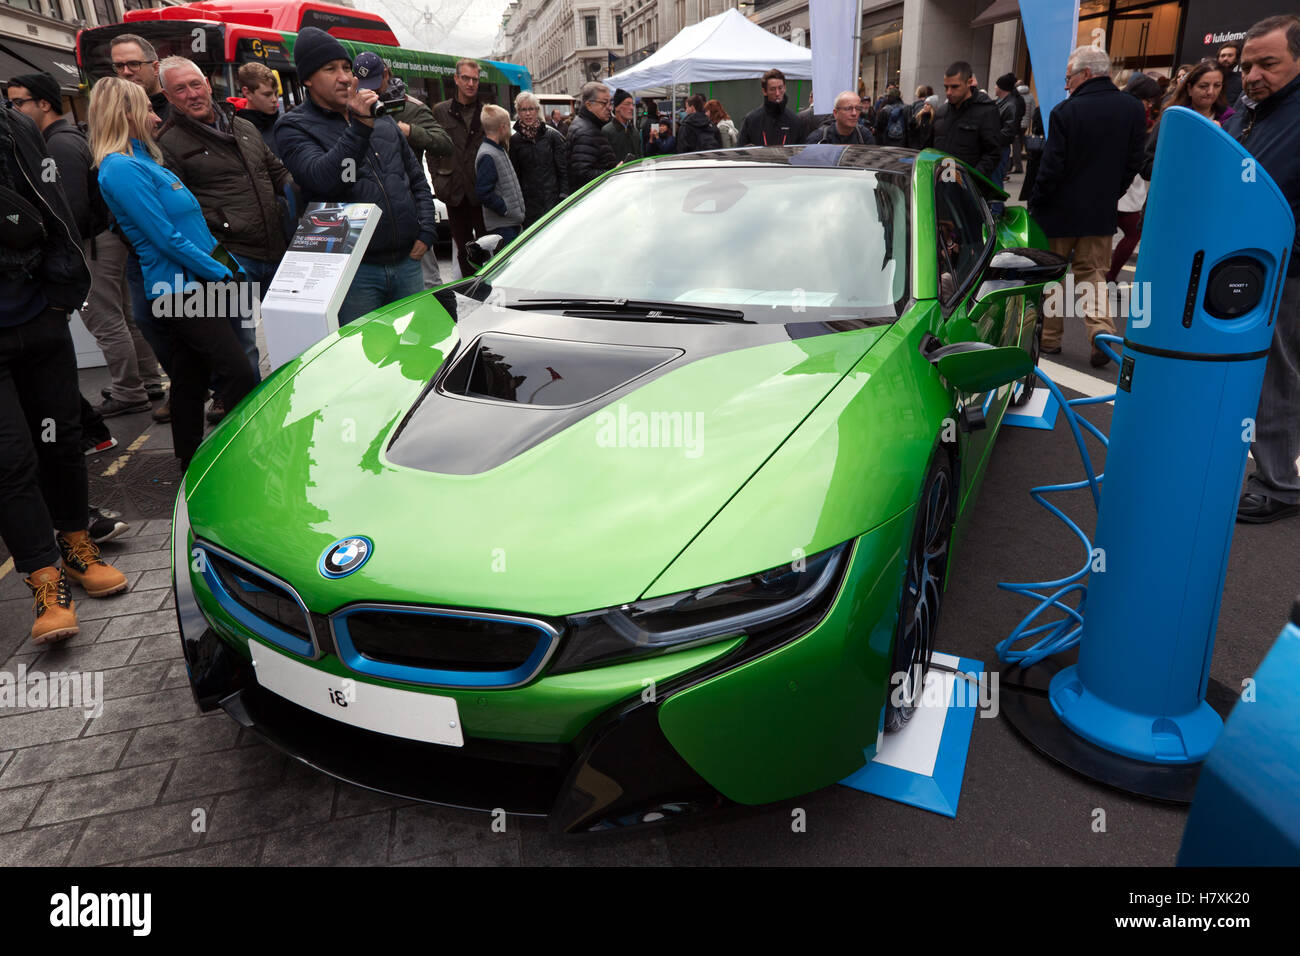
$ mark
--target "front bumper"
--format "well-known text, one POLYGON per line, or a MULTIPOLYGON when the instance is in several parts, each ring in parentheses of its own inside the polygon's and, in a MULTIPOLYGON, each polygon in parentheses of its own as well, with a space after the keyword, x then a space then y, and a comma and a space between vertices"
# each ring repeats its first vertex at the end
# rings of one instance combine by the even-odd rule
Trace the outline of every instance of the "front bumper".
MULTIPOLYGON (((732 805, 764 803, 827 785, 855 770, 875 742, 885 691, 902 549, 911 516, 905 514, 858 540, 839 577, 817 603, 776 631, 669 654, 636 665, 650 670, 621 670, 622 664, 576 674, 541 678, 528 687, 481 693, 445 691, 458 698, 465 734, 463 748, 418 742, 364 730, 293 704, 258 684, 241 627, 195 591, 187 560, 193 544, 183 503, 175 521, 177 609, 191 685, 201 710, 222 709, 278 749, 340 780, 407 798, 461 808, 547 817, 552 831, 570 833, 635 826, 732 805)), ((311 663, 311 667, 348 676, 332 653, 311 663)))

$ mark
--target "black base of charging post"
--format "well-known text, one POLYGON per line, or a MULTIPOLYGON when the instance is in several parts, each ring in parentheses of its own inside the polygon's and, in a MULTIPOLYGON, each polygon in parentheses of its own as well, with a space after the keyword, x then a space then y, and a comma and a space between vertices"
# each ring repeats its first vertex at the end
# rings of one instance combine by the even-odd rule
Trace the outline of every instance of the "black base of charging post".
MULTIPOLYGON (((1076 652, 1045 660, 1027 669, 1011 666, 1000 671, 1000 712, 1018 733, 1040 752, 1077 773, 1115 789, 1153 800, 1178 804, 1191 804, 1203 764, 1156 764, 1135 760, 1094 745, 1067 727, 1054 712, 1047 692, 1054 675, 1077 660, 1076 652)), ((1237 697, 1224 685, 1211 678, 1207 690, 1207 702, 1225 721, 1237 697)))

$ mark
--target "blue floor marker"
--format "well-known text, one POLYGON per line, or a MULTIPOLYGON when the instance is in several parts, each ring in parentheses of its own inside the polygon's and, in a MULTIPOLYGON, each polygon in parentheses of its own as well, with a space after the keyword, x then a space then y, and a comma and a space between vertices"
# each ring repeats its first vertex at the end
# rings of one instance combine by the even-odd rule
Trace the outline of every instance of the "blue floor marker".
POLYGON ((1004 424, 1011 426, 1047 430, 1054 429, 1059 407, 1058 402, 1047 388, 1037 387, 1028 401, 1020 407, 1008 406, 1004 416, 1004 424))
MULTIPOLYGON (((901 731, 880 737, 873 760, 840 783, 846 786, 950 817, 955 817, 976 713, 979 708, 979 689, 975 683, 951 671, 932 668, 928 674, 921 704, 901 731)), ((934 664, 959 671, 980 680, 985 666, 978 661, 935 652, 932 659, 934 664)), ((997 679, 994 673, 987 680, 997 679)))

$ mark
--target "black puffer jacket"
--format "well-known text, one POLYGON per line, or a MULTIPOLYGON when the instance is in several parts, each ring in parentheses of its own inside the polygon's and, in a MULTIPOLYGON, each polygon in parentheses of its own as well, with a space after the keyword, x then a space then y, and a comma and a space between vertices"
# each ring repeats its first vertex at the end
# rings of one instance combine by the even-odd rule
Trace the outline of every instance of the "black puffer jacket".
POLYGON ((52 180, 42 175, 48 154, 41 134, 34 123, 16 110, 0 108, 0 147, 19 193, 29 192, 38 200, 35 204, 43 216, 47 241, 34 274, 49 306, 69 311, 80 308, 90 287, 90 274, 73 214, 57 178, 52 180))
POLYGON ((947 102, 941 104, 931 125, 932 133, 931 142, 927 143, 964 161, 986 176, 991 176, 999 163, 1002 145, 1002 117, 995 102, 984 92, 975 92, 956 108, 947 102))
POLYGON ((515 132, 510 141, 509 157, 518 177, 525 201, 525 226, 529 226, 568 195, 568 163, 566 142, 562 134, 545 123, 541 124, 537 137, 531 141, 523 136, 521 124, 517 122, 514 127, 515 132))
POLYGON ((304 201, 376 203, 383 213, 363 261, 370 263, 398 263, 408 256, 417 239, 429 246, 434 242, 436 226, 433 197, 423 170, 394 120, 384 115, 375 120, 373 128, 320 107, 311 98, 279 120, 274 131, 284 164, 303 193, 304 201))
POLYGON ((804 123, 786 107, 787 98, 783 98, 779 104, 773 104, 765 100, 762 105, 749 113, 743 120, 740 131, 738 146, 751 146, 790 145, 801 143, 804 138, 804 123))
POLYGON ((603 173, 615 167, 618 162, 611 145, 603 133, 603 123, 589 110, 583 107, 571 122, 568 137, 568 161, 571 191, 576 191, 603 173))
POLYGON ((681 153, 718 149, 722 149, 722 139, 717 127, 711 123, 706 114, 699 112, 691 112, 686 115, 679 126, 676 145, 676 152, 681 153))

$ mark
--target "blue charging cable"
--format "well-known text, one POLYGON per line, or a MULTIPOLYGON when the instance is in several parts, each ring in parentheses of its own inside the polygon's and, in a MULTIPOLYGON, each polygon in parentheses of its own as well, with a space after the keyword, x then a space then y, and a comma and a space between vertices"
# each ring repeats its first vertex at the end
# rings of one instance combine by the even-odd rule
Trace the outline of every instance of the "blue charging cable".
MULTIPOLYGON (((1064 652, 1077 645, 1081 636, 1087 595, 1085 579, 1090 571, 1093 559, 1093 546, 1087 534, 1046 496, 1086 488, 1090 490, 1095 505, 1099 510, 1101 487, 1104 475, 1096 473, 1083 435, 1085 429, 1105 447, 1109 445, 1107 436, 1094 424, 1076 412, 1075 408, 1114 401, 1115 394, 1066 400, 1059 387, 1040 369, 1037 376, 1048 388, 1059 404, 1078 448, 1086 476, 1083 480, 1035 487, 1029 492, 1035 500, 1064 523, 1083 545, 1086 561, 1076 573, 1054 581, 1020 583, 1000 582, 998 588, 1024 596, 1036 602, 1036 606, 996 648, 999 660, 1005 664, 1017 664, 1026 669, 1052 655, 1064 652), (1063 618, 1039 624, 1035 622, 1051 608, 1064 613, 1063 618), (1029 640, 1035 641, 1029 648, 1016 649, 1016 645, 1029 640), (1073 595, 1077 595, 1077 604, 1066 603, 1073 595)), ((1107 344, 1123 342, 1120 336, 1102 334, 1093 340, 1113 361, 1120 363, 1120 358, 1107 344)))

